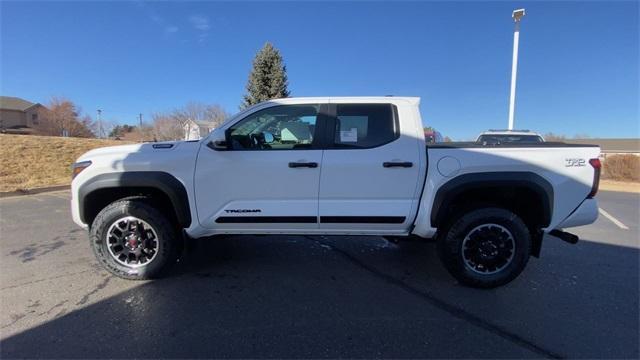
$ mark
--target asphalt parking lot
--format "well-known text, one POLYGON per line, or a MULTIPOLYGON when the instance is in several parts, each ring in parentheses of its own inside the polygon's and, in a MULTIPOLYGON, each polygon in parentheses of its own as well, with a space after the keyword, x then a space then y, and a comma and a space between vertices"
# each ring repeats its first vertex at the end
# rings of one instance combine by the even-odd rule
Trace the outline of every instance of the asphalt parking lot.
POLYGON ((166 279, 143 282, 124 281, 106 274, 93 258, 85 233, 70 221, 68 192, 55 192, 36 195, 0 199, 0 354, 2 358, 25 357, 84 358, 198 358, 202 357, 281 358, 460 357, 639 358, 639 195, 610 192, 599 193, 600 206, 610 217, 601 216, 595 224, 574 230, 583 239, 575 246, 550 238, 544 241, 541 259, 532 258, 522 276, 506 286, 492 290, 478 290, 463 287, 447 274, 436 257, 434 243, 424 242, 390 243, 375 237, 248 236, 198 241, 166 279))

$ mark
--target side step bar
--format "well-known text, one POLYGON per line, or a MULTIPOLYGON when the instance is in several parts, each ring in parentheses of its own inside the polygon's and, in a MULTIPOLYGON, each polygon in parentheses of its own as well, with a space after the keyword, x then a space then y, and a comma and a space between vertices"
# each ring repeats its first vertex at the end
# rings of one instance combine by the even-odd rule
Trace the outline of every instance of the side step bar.
POLYGON ((570 233, 555 229, 549 232, 549 235, 553 236, 559 239, 571 244, 575 244, 579 241, 579 237, 575 235, 570 233))

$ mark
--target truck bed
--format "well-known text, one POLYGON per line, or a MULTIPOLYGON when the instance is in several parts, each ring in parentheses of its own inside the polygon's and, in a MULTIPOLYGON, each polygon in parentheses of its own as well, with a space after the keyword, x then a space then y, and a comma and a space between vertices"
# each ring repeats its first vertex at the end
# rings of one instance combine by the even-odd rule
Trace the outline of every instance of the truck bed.
POLYGON ((427 144, 427 148, 439 149, 458 148, 569 148, 592 147, 598 147, 598 145, 590 144, 572 144, 561 142, 524 143, 509 143, 494 145, 486 145, 476 142, 470 141, 468 142, 452 142, 431 144, 427 144))

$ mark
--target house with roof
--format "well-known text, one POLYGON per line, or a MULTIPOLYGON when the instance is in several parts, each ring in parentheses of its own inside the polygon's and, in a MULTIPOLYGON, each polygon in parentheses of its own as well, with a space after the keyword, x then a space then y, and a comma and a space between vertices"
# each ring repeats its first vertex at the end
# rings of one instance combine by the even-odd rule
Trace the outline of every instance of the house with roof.
POLYGON ((185 122, 183 126, 184 134, 184 140, 198 140, 207 135, 211 131, 215 128, 216 123, 212 121, 208 121, 194 120, 190 119, 185 122))
POLYGON ((29 134, 33 132, 33 128, 39 124, 39 111, 44 107, 40 104, 31 102, 17 97, 0 96, 0 132, 23 134, 29 134))

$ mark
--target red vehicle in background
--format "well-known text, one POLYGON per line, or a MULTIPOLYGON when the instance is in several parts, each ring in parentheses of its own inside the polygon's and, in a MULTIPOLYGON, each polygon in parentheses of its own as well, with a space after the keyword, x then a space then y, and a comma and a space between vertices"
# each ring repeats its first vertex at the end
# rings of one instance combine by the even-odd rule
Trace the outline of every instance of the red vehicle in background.
POLYGON ((444 142, 444 139, 441 133, 437 131, 433 130, 424 130, 425 140, 427 144, 439 143, 444 142))

